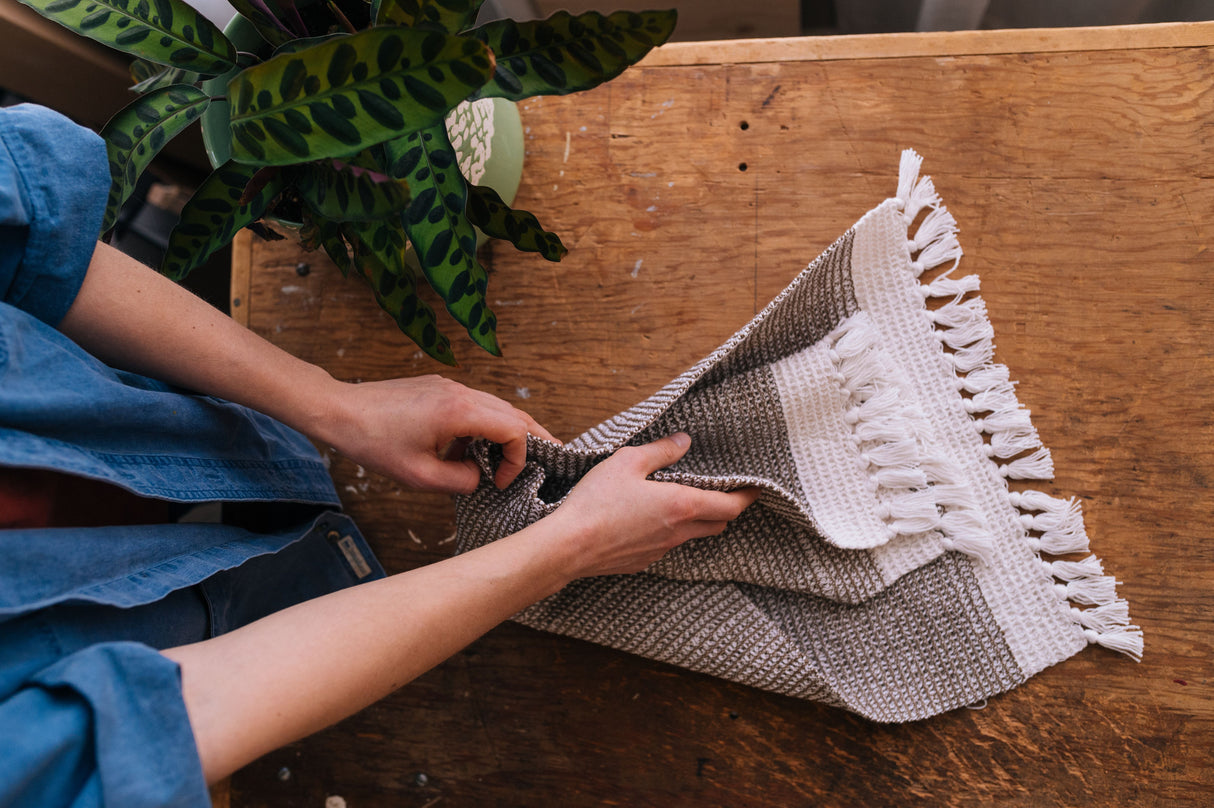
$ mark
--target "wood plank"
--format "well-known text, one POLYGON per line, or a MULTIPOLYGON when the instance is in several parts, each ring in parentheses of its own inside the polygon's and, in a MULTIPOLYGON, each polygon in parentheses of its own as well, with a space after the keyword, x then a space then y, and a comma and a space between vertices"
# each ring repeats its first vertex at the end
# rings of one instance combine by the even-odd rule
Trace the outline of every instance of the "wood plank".
MULTIPOLYGON (((1082 496, 1094 550, 1117 577, 1147 640, 1141 665, 1093 648, 985 705, 910 725, 877 726, 836 710, 780 697, 507 624, 389 699, 320 735, 266 757, 234 777, 233 806, 316 804, 336 794, 352 805, 772 806, 813 805, 1199 806, 1214 788, 1212 670, 1214 556, 1205 536, 1214 466, 1214 292, 1210 280, 1214 94, 1209 93, 1214 38, 1203 24, 1204 40, 1177 47, 1082 47, 1083 33, 1065 34, 1077 47, 1041 52, 976 54, 731 63, 706 54, 681 65, 646 65, 589 94, 524 102, 528 168, 518 202, 563 236, 571 252, 559 266, 494 245, 486 253, 506 356, 495 360, 456 339, 463 365, 451 376, 519 403, 565 439, 644 397, 730 335, 858 217, 895 190, 899 149, 914 146, 961 226, 965 268, 980 274, 999 345, 1058 467, 1057 492, 1082 496)), ((369 379, 438 371, 391 328, 359 285, 287 242, 250 241, 249 325, 342 378, 369 379)), ((414 494, 334 456, 339 491, 390 570, 406 569, 449 554, 454 521, 447 497, 414 494)))
POLYGON ((1199 47, 1207 45, 1214 34, 1214 22, 1160 23, 1121 26, 932 32, 913 32, 875 35, 867 34, 813 37, 785 37, 746 39, 716 42, 710 48, 699 42, 673 42, 653 51, 640 64, 646 67, 808 61, 866 58, 902 58, 918 56, 951 56, 1105 50, 1199 47))
POLYGON ((231 246, 231 271, 229 309, 231 317, 242 325, 249 327, 249 307, 255 245, 251 231, 242 229, 233 240, 231 246))

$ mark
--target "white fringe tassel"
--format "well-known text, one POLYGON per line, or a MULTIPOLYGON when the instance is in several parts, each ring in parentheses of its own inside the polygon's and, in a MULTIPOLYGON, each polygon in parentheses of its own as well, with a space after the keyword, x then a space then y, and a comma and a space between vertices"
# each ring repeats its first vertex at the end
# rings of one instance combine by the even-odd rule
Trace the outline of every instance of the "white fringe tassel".
POLYGON ((905 149, 901 155, 899 173, 899 180, 897 192, 897 197, 904 205, 908 204, 919 180, 919 174, 923 158, 912 149, 905 149))
POLYGON ((893 369, 878 345, 879 332, 869 320, 852 318, 832 334, 830 358, 835 367, 835 377, 851 404, 843 418, 851 428, 852 438, 877 490, 878 514, 894 535, 910 535, 939 531, 945 548, 962 552, 988 562, 993 539, 979 517, 973 497, 958 482, 962 476, 951 459, 926 451, 916 426, 924 422, 924 416, 905 401, 894 378, 893 369))
MULTIPOLYGON (((902 152, 897 195, 908 230, 924 208, 929 209, 913 238, 908 238, 909 269, 916 277, 952 262, 944 273, 920 285, 923 297, 949 300, 936 310, 925 309, 943 347, 948 347, 960 389, 971 396, 965 402, 975 429, 988 438, 987 453, 1004 479, 1043 480, 1053 479, 1053 462, 1031 422, 1030 413, 1019 404, 1007 366, 993 362, 994 338, 983 300, 974 296, 980 289, 977 275, 953 277, 962 253, 957 237, 958 228, 928 177, 919 177, 922 158, 910 148, 902 152)), ((1040 560, 1045 574, 1054 582, 1056 596, 1071 603, 1070 616, 1090 642, 1141 660, 1144 645, 1140 627, 1131 624, 1127 602, 1116 595, 1117 581, 1105 573, 1099 559, 1090 555, 1080 560, 1040 560)), ((1036 490, 1008 492, 1010 504, 1019 511, 1026 542, 1036 552, 1048 555, 1065 555, 1088 552, 1089 544, 1078 499, 1062 500, 1036 490)), ((939 517, 934 527, 943 533, 945 547, 980 556, 990 551, 990 539, 964 486, 952 484, 946 466, 935 469, 936 458, 925 459, 917 470, 929 479, 939 517)), ((915 483, 919 478, 904 474, 890 479, 915 483)))

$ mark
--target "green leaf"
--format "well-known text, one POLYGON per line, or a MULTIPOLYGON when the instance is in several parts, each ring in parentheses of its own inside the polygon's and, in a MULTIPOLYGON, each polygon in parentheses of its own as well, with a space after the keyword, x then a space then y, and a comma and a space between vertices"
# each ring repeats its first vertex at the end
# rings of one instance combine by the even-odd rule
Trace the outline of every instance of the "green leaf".
POLYGON ((483 0, 373 0, 372 17, 376 25, 399 25, 405 27, 439 31, 454 34, 462 32, 473 24, 483 0))
POLYGON ((404 260, 405 244, 403 234, 394 222, 346 223, 341 226, 353 249, 352 262, 359 274, 371 287, 377 303, 394 319, 401 331, 431 357, 450 366, 457 365, 448 339, 439 331, 434 311, 417 293, 417 279, 404 260))
POLYGON ((500 355, 496 334, 496 319, 486 302, 487 274, 476 258, 476 237, 474 228, 465 215, 467 200, 467 184, 459 169, 457 158, 443 122, 384 145, 389 174, 407 179, 413 199, 400 218, 419 263, 429 283, 444 301, 448 311, 468 332, 473 341, 493 355, 500 355))
POLYGON ((303 201, 318 215, 336 221, 372 221, 388 217, 406 208, 411 200, 408 184, 362 166, 335 160, 304 164, 293 172, 293 181, 303 201))
POLYGON ((264 185, 249 187, 259 169, 229 161, 221 166, 205 179, 185 206, 178 223, 170 235, 161 272, 174 280, 180 280, 217 250, 229 243, 237 231, 260 218, 283 188, 283 180, 276 170, 264 185), (247 188, 252 191, 250 200, 241 202, 247 188))
POLYGON ((100 133, 106 143, 111 179, 111 188, 102 230, 112 227, 120 208, 134 191, 138 178, 156 155, 170 140, 202 114, 211 101, 208 95, 190 85, 172 85, 140 97, 116 114, 103 128, 100 133))
POLYGON ((466 211, 468 220, 490 237, 507 240, 519 250, 539 253, 549 261, 559 261, 569 252, 555 233, 544 230, 534 215, 525 211, 511 209, 492 188, 485 186, 471 186, 466 211))
POLYGON ((42 15, 81 35, 136 57, 209 76, 221 74, 234 66, 237 52, 217 27, 183 0, 18 0, 42 15))
POLYGON ((493 80, 481 90, 479 97, 500 97, 516 101, 536 95, 560 95, 592 88, 616 76, 645 56, 652 48, 665 42, 673 31, 677 16, 674 10, 636 13, 621 10, 606 17, 594 11, 575 16, 561 10, 543 21, 517 22, 507 19, 487 23, 470 33, 490 47, 497 60, 493 80))
POLYGON ((176 84, 195 85, 203 78, 200 74, 178 68, 168 67, 141 59, 136 59, 129 65, 129 73, 135 84, 128 89, 132 91, 141 94, 176 84))
POLYGON ((259 35, 274 48, 296 39, 296 35, 275 17, 267 13, 268 7, 248 0, 228 0, 231 6, 243 17, 251 23, 259 35))
POLYGON ((306 50, 314 45, 339 39, 348 37, 350 33, 342 32, 324 35, 290 40, 275 48, 272 56, 277 56, 283 54, 296 53, 306 50))
POLYGON ((373 29, 321 43, 301 52, 283 54, 240 72, 229 84, 228 93, 232 111, 233 159, 259 165, 283 165, 330 157, 344 157, 403 134, 441 122, 449 110, 485 83, 492 72, 492 56, 481 42, 468 38, 391 27, 373 29))
POLYGON ((301 243, 305 250, 314 250, 321 247, 341 272, 344 277, 348 277, 352 266, 349 247, 337 223, 329 220, 307 217, 299 232, 301 243))

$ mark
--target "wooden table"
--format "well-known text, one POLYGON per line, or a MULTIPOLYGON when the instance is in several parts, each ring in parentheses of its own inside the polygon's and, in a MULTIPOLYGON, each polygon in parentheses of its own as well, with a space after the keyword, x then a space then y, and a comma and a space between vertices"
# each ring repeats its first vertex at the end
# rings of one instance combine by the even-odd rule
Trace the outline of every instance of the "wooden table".
MULTIPOLYGON (((398 694, 326 732, 266 757, 233 778, 235 806, 321 805, 335 794, 352 806, 879 806, 883 805, 1196 806, 1214 800, 1212 665, 1214 563, 1210 486, 1214 478, 1214 283, 1208 247, 1214 203, 1214 23, 1125 28, 798 39, 670 45, 603 89, 567 98, 544 98, 522 103, 528 153, 520 204, 562 235, 571 252, 559 266, 494 245, 486 256, 506 357, 492 360, 461 337, 455 344, 464 366, 450 375, 518 403, 566 439, 646 396, 730 335, 861 214, 895 191, 899 151, 914 146, 961 226, 966 268, 980 273, 997 336, 997 358, 1009 365, 1058 467, 1055 491, 1082 496, 1094 550, 1117 577, 1147 640, 1141 665, 1094 647, 987 704, 911 725, 879 727, 854 716, 506 624, 398 694)), ((236 244, 233 311, 256 331, 346 380, 438 372, 392 329, 360 285, 291 245, 243 238, 236 244)), ((392 572, 440 559, 452 551, 453 512, 447 497, 411 494, 334 456, 333 470, 346 503, 392 572)))

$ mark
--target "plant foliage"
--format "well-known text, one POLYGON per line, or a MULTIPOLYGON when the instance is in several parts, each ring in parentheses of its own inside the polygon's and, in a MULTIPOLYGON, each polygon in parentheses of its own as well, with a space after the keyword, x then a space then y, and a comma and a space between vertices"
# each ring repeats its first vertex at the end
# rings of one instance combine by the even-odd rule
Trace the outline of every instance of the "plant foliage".
POLYGON ((528 212, 512 210, 492 189, 470 185, 462 174, 443 121, 459 102, 495 97, 512 100, 586 90, 614 77, 670 37, 676 19, 673 11, 555 14, 546 20, 519 22, 505 20, 474 27, 480 0, 230 0, 266 43, 261 53, 243 53, 184 0, 19 0, 36 11, 78 33, 136 57, 131 70, 137 98, 103 128, 113 179, 104 228, 110 228, 141 174, 164 145, 212 105, 227 100, 233 159, 213 171, 184 208, 160 269, 175 280, 185 277, 244 227, 258 227, 261 218, 290 209, 299 220, 303 246, 324 250, 344 273, 361 277, 401 330, 437 361, 455 364, 451 347, 421 289, 423 279, 476 344, 498 356, 497 322, 486 298, 488 275, 476 257, 477 230, 557 262, 567 253, 563 244, 528 212))

